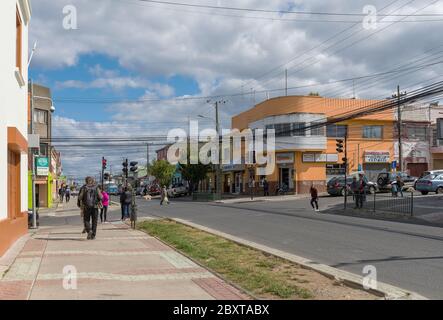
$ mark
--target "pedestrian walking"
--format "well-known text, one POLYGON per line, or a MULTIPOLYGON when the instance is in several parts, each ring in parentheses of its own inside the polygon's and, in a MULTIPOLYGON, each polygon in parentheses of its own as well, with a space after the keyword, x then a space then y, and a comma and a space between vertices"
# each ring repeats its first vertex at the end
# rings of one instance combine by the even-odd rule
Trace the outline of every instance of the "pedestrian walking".
POLYGON ((353 194, 353 198, 355 203, 355 205, 354 209, 358 209, 359 205, 359 201, 358 182, 356 176, 354 176, 352 180, 352 182, 350 186, 352 194, 353 194))
POLYGON ((404 196, 403 193, 404 182, 403 181, 401 178, 401 176, 397 175, 396 179, 397 189, 397 197, 399 192, 402 198, 404 196))
POLYGON ((102 207, 100 213, 100 219, 101 223, 105 222, 106 224, 107 220, 107 214, 109 203, 109 195, 107 192, 103 191, 102 192, 102 207))
POLYGON ((363 203, 365 202, 366 198, 366 187, 367 183, 365 178, 363 174, 360 174, 359 176, 357 196, 357 208, 361 209, 362 207, 363 209, 363 203))
POLYGON ((128 187, 125 187, 120 197, 120 201, 122 209, 122 220, 126 220, 129 219, 130 215, 130 207, 132 203, 132 190, 130 186, 126 186, 128 187))
POLYGON ((85 229, 88 235, 87 238, 89 241, 95 239, 97 231, 98 209, 101 207, 102 195, 100 188, 96 184, 92 177, 87 177, 85 186, 81 190, 79 196, 80 206, 85 209, 83 210, 84 218, 84 223, 85 229))
POLYGON ((265 198, 267 196, 269 196, 269 184, 266 178, 264 178, 263 183, 263 188, 265 198))
POLYGON ((166 204, 169 204, 168 193, 167 195, 167 190, 166 186, 163 186, 162 190, 161 191, 161 198, 160 205, 163 205, 164 202, 166 202, 166 204))
POLYGON ((59 190, 59 197, 60 203, 64 203, 63 202, 65 191, 63 186, 61 186, 59 190))
POLYGON ((319 212, 318 197, 318 192, 317 188, 315 188, 313 184, 312 184, 310 188, 311 200, 310 202, 313 209, 317 212, 319 212))
POLYGON ((65 193, 66 204, 67 203, 69 203, 71 195, 71 191, 69 187, 67 187, 65 193))

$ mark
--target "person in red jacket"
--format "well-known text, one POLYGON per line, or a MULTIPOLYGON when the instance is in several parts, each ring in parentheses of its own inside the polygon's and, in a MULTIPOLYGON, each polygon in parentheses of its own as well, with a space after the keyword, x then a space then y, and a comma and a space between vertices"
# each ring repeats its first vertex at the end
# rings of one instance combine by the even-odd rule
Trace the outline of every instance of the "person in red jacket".
POLYGON ((311 196, 311 200, 310 202, 313 209, 317 212, 319 212, 318 199, 318 190, 313 186, 315 185, 311 185, 310 192, 311 196))

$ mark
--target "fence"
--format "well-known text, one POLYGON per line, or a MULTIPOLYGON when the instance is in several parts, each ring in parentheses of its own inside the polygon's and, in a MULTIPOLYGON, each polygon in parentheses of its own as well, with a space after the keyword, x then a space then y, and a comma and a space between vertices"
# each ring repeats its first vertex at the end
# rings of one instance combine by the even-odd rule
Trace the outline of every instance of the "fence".
MULTIPOLYGON (((399 193, 397 197, 389 193, 381 193, 367 194, 361 195, 363 200, 363 209, 369 210, 375 212, 386 212, 404 215, 408 215, 413 216, 414 197, 412 192, 403 192, 403 194, 399 193)), ((356 202, 358 195, 348 194, 347 198, 346 207, 348 208, 357 207, 356 202)))

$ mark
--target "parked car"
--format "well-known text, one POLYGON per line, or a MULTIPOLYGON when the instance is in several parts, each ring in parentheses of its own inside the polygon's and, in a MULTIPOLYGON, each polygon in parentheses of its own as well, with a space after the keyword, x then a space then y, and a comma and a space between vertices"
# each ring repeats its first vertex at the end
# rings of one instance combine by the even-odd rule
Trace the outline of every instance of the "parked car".
POLYGON ((149 195, 153 196, 160 195, 161 193, 161 189, 159 185, 154 184, 149 187, 149 195))
MULTIPOLYGON (((344 196, 345 194, 345 181, 344 177, 335 177, 331 179, 330 179, 327 184, 327 191, 329 195, 336 196, 344 196)), ((377 185, 373 182, 367 181, 367 184, 365 188, 366 193, 371 193, 372 194, 376 192, 377 190, 377 185)), ((347 176, 347 185, 349 189, 351 185, 353 180, 353 176, 349 176, 348 178, 347 176)))
POLYGON ((170 186, 167 191, 169 197, 176 197, 184 195, 187 195, 188 191, 187 187, 182 184, 177 184, 170 186))
POLYGON ((411 176, 404 172, 380 172, 377 177, 377 181, 378 189, 381 191, 390 191, 392 186, 392 182, 396 181, 397 176, 400 176, 404 184, 403 189, 403 190, 407 190, 415 185, 415 183, 417 179, 417 177, 415 177, 411 176))
POLYGON ((416 185, 416 190, 420 192, 424 195, 426 195, 430 192, 434 192, 438 194, 442 194, 443 192, 443 174, 431 174, 417 180, 416 185))
POLYGON ((443 168, 442 170, 438 170, 424 171, 418 178, 415 182, 414 185, 414 189, 416 189, 416 184, 418 180, 423 178, 432 174, 436 175, 443 174, 443 168))

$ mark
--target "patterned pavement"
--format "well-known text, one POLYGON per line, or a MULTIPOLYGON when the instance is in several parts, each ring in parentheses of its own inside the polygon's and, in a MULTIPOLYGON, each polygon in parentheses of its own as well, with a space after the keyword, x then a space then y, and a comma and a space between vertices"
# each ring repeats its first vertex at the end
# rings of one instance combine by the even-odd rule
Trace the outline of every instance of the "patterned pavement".
MULTIPOLYGON (((121 222, 99 225, 96 239, 91 241, 86 240, 78 225, 66 225, 51 227, 41 227, 27 242, 9 269, 0 281, 0 300, 9 299, 18 300, 31 299, 35 300, 52 299, 132 299, 202 300, 225 299, 233 300, 250 299, 246 295, 156 239, 140 231, 133 230, 121 222)), ((56 212, 51 216, 57 216, 56 212)))

